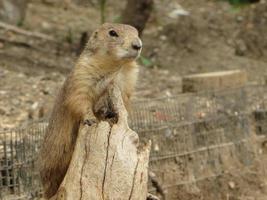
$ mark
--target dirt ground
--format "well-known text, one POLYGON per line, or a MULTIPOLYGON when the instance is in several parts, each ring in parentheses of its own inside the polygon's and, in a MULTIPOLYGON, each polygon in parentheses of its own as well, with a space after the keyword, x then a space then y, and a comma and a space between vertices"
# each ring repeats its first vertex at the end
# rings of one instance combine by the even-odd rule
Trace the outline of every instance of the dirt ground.
MULTIPOLYGON (((266 34, 267 28, 266 3, 255 4, 241 8, 234 8, 226 2, 218 1, 199 0, 197 4, 193 0, 181 1, 168 0, 168 1, 155 1, 154 10, 143 36, 144 47, 143 56, 149 60, 149 66, 142 66, 136 97, 139 99, 174 95, 181 92, 181 76, 194 73, 233 69, 243 69, 248 70, 249 80, 260 82, 264 80, 264 76, 267 72, 266 62, 267 42, 266 34), (178 3, 188 12, 190 16, 181 16, 177 18, 172 18, 168 15, 177 7, 178 3)), ((0 30, 4 38, 16 42, 6 42, 5 40, 0 43, 0 93, 1 97, 0 108, 0 128, 8 128, 16 126, 29 119, 47 116, 57 90, 63 81, 65 76, 74 64, 77 57, 75 52, 78 46, 82 32, 86 31, 90 32, 99 25, 99 11, 95 4, 85 7, 71 5, 67 8, 59 3, 42 3, 42 1, 31 1, 25 21, 22 28, 47 34, 56 38, 57 42, 46 41, 23 36, 4 30, 0 30), (26 42, 32 46, 16 45, 20 42, 26 42)), ((113 1, 107 4, 107 21, 116 21, 120 12, 124 7, 124 3, 113 1)))
MULTIPOLYGON (((247 6, 235 8, 224 1, 206 0, 156 0, 153 13, 148 23, 142 38, 144 45, 143 56, 149 60, 148 66, 142 65, 135 99, 147 99, 156 97, 172 96, 181 93, 181 76, 188 74, 233 69, 247 69, 250 82, 263 82, 267 73, 267 1, 247 6), (180 4, 190 15, 171 18, 169 14, 180 4)), ((29 121, 48 117, 54 98, 66 75, 74 64, 77 57, 76 52, 82 32, 86 31, 90 32, 98 26, 100 21, 100 14, 95 3, 81 7, 75 5, 65 6, 59 3, 42 3, 46 1, 31 0, 25 21, 21 27, 28 30, 42 32, 55 38, 56 42, 38 39, 18 34, 0 28, 0 36, 5 40, 0 39, 0 129, 17 127, 29 121)), ((238 180, 230 175, 222 180, 218 179, 218 188, 222 187, 226 193, 219 199, 232 200, 261 200, 266 199, 266 181, 259 178, 263 175, 255 172, 260 171, 257 167, 250 176, 242 177, 238 180), (235 188, 228 185, 234 178, 235 188)), ((177 190, 177 195, 174 199, 197 199, 214 200, 215 196, 200 193, 198 188, 193 191, 184 186, 177 190)), ((107 21, 117 21, 126 2, 116 1, 108 1, 107 12, 107 21)), ((208 179, 198 187, 208 191, 210 186, 208 179)))

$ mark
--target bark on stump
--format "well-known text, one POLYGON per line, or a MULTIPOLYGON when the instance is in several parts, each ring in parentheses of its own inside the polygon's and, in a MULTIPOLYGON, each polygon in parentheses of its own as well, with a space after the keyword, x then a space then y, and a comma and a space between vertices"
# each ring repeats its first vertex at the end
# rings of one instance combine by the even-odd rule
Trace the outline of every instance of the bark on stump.
POLYGON ((127 3, 126 7, 122 15, 122 23, 128 24, 133 26, 138 30, 140 35, 141 35, 150 16, 153 8, 154 3, 153 0, 128 0, 127 3))
POLYGON ((91 127, 85 126, 80 127, 80 129, 72 159, 66 175, 57 193, 51 200, 109 200, 113 199, 120 200, 142 200, 146 199, 147 195, 148 167, 150 147, 150 143, 142 147, 139 146, 139 139, 137 134, 128 127, 127 118, 127 111, 126 111, 122 101, 120 92, 117 91, 116 98, 118 103, 119 117, 119 122, 111 127, 108 122, 102 122, 92 125, 91 127))
POLYGON ((243 86, 247 83, 247 75, 246 71, 236 70, 233 70, 229 71, 222 71, 218 72, 206 73, 192 75, 186 76, 182 78, 182 89, 184 93, 189 92, 197 92, 205 90, 215 90, 231 88, 237 88, 243 86))

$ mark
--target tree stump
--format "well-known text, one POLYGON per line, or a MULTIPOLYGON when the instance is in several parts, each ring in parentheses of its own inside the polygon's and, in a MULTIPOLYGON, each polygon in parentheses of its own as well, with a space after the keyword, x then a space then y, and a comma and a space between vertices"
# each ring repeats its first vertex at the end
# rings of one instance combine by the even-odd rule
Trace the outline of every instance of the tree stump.
POLYGON ((154 1, 152 0, 128 0, 126 6, 122 15, 122 23, 128 24, 134 26, 138 31, 141 36, 142 34, 142 33, 149 18, 152 12, 154 1))
POLYGON ((208 90, 218 90, 223 89, 236 88, 244 86, 247 82, 247 75, 246 71, 238 70, 232 70, 230 71, 224 71, 207 73, 197 74, 186 76, 182 78, 182 89, 184 93, 189 92, 196 92, 208 90))
POLYGON ((79 133, 74 152, 69 168, 63 181, 56 195, 51 198, 51 200, 109 200, 113 199, 120 200, 142 200, 146 199, 147 195, 148 167, 150 147, 150 142, 140 147, 138 135, 128 127, 127 118, 127 112, 124 106, 119 90, 115 90, 115 95, 116 103, 119 113, 119 122, 111 127, 109 123, 103 121, 99 123, 94 124, 90 127, 86 125, 80 127, 79 133))

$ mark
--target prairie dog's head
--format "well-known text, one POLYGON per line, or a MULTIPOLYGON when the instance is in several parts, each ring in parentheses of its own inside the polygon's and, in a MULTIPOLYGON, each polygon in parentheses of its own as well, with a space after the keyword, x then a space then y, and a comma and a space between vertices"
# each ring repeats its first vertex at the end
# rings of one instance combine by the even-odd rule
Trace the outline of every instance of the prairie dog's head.
POLYGON ((95 31, 92 34, 87 45, 87 49, 89 49, 93 56, 103 57, 111 62, 125 63, 133 61, 138 58, 141 52, 142 47, 142 43, 138 35, 138 31, 133 27, 129 25, 110 23, 105 23, 95 31))

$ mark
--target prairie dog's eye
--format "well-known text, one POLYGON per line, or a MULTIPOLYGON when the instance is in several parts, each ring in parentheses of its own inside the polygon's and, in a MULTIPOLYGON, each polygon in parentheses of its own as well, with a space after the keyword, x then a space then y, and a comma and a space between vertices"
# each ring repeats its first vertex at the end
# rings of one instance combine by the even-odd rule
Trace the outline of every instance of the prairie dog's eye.
POLYGON ((110 30, 109 33, 110 36, 115 37, 119 37, 119 36, 116 31, 112 30, 110 30))

